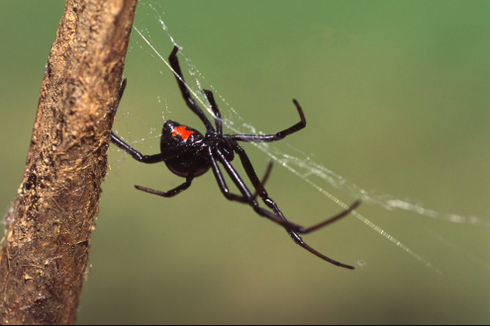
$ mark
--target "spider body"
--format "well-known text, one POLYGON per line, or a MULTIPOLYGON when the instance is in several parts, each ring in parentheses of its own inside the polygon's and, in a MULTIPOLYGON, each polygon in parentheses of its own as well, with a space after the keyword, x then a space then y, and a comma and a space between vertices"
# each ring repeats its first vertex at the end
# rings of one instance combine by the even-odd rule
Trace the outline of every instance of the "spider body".
MULTIPOLYGON (((215 116, 214 126, 191 96, 183 77, 177 57, 178 48, 176 45, 168 58, 186 105, 202 120, 207 131, 204 135, 197 130, 170 120, 166 121, 163 126, 160 144, 161 153, 145 156, 111 132, 111 140, 114 144, 140 162, 148 164, 164 162, 170 171, 177 175, 186 179, 182 184, 166 192, 139 186, 134 187, 139 190, 164 197, 172 197, 189 188, 194 178, 202 175, 208 171, 212 170, 221 192, 228 200, 248 204, 259 215, 268 219, 284 228, 296 244, 322 259, 337 266, 350 269, 354 267, 340 263, 320 253, 304 242, 300 234, 307 234, 323 227, 347 215, 359 205, 361 201, 356 201, 348 208, 336 215, 322 222, 307 228, 293 223, 286 219, 276 203, 269 196, 264 186, 271 169, 270 164, 264 180, 260 181, 245 151, 237 142, 271 142, 280 140, 306 127, 306 120, 301 107, 297 101, 293 99, 294 104, 300 117, 300 121, 292 126, 274 134, 261 135, 241 134, 223 134, 223 130, 220 112, 216 103, 212 92, 208 90, 202 90, 215 116), (254 190, 253 193, 231 163, 237 156, 254 190), (231 179, 240 193, 234 194, 228 187, 225 175, 231 179), (261 198, 267 209, 260 206, 257 197, 261 198)), ((126 86, 126 79, 121 86, 115 108, 118 106, 126 86)))
POLYGON ((203 151, 199 149, 205 141, 205 137, 197 130, 170 120, 169 120, 164 123, 160 144, 161 151, 163 152, 170 148, 176 150, 176 156, 169 158, 164 161, 169 170, 175 174, 182 177, 187 177, 194 169, 194 177, 201 176, 209 170, 210 164, 203 151), (191 162, 196 162, 192 164, 191 162))

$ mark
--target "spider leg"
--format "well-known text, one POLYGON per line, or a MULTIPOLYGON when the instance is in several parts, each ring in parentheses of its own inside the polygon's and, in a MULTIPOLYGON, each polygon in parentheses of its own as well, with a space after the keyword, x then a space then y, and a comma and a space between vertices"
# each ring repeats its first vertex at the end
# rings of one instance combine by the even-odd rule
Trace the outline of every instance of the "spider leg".
POLYGON ((272 169, 273 163, 271 162, 269 162, 268 166, 265 173, 260 185, 260 187, 256 188, 255 192, 253 196, 253 199, 256 200, 259 195, 259 193, 263 190, 268 179, 270 175, 272 169))
POLYGON ((144 155, 128 144, 121 139, 112 132, 111 133, 111 142, 131 156, 136 160, 143 163, 149 164, 158 163, 166 160, 169 158, 162 153, 151 155, 144 155))
POLYGON ((223 135, 233 139, 237 141, 252 142, 271 142, 280 140, 291 134, 296 132, 306 127, 306 120, 302 109, 298 102, 294 98, 292 103, 294 103, 300 116, 301 121, 290 127, 274 134, 262 135, 241 134, 229 135, 223 135))
POLYGON ((336 266, 348 269, 355 269, 353 266, 341 263, 338 261, 332 259, 322 254, 305 243, 297 233, 291 231, 292 234, 299 237, 299 240, 293 239, 296 243, 306 250, 318 257, 336 266))
POLYGON ((258 202, 254 198, 254 197, 244 182, 240 177, 237 172, 226 158, 225 155, 218 150, 216 150, 216 154, 220 163, 222 164, 230 177, 242 194, 243 195, 239 195, 231 193, 227 185, 224 177, 218 165, 218 162, 214 155, 212 147, 208 147, 208 153, 211 164, 211 170, 213 171, 219 187, 225 197, 229 200, 248 204, 261 216, 268 218, 282 226, 285 227, 285 222, 278 216, 259 206, 258 202))
MULTIPOLYGON (((280 211, 276 204, 269 198, 269 205, 271 205, 276 215, 259 206, 257 201, 254 198, 248 189, 245 184, 231 164, 219 150, 216 151, 219 161, 224 167, 228 174, 242 193, 242 196, 231 194, 225 182, 211 148, 209 148, 209 156, 211 163, 211 167, 214 173, 220 188, 225 197, 230 200, 248 203, 259 215, 279 224, 285 228, 295 243, 316 256, 328 262, 337 266, 349 269, 355 269, 352 266, 343 264, 320 253, 305 243, 299 234, 292 229, 301 228, 301 227, 288 221, 280 211)), ((260 193, 264 193, 265 190, 259 191, 259 188, 256 189, 260 193)), ((263 184, 259 185, 263 190, 263 184)))
POLYGON ((179 63, 177 54, 179 47, 175 45, 168 59, 171 67, 174 71, 175 76, 181 92, 184 99, 188 107, 199 117, 206 127, 207 131, 214 130, 214 129, 211 123, 197 103, 194 100, 191 96, 189 91, 185 83, 184 79, 179 63))
POLYGON ((186 181, 180 185, 166 192, 156 190, 149 188, 136 185, 135 186, 136 189, 152 194, 167 198, 173 197, 188 189, 191 185, 192 181, 194 178, 194 173, 188 173, 190 174, 186 177, 186 181))
POLYGON ((215 120, 216 130, 218 134, 219 135, 223 135, 222 129, 223 131, 222 124, 221 115, 217 105, 215 101, 213 93, 211 91, 203 89, 202 91, 207 98, 210 104, 212 109, 215 116, 215 120))
POLYGON ((361 200, 357 200, 346 209, 334 216, 322 222, 307 228, 302 228, 298 231, 302 234, 307 234, 317 230, 326 226, 348 215, 353 211, 361 204, 361 200))
POLYGON ((208 100, 215 116, 215 121, 217 133, 225 138, 230 138, 237 141, 252 142, 271 142, 280 140, 291 134, 296 132, 306 127, 306 120, 302 109, 297 100, 293 99, 293 103, 294 103, 300 116, 300 121, 294 125, 275 134, 263 135, 240 134, 230 135, 223 135, 222 130, 222 124, 221 115, 217 105, 215 101, 213 93, 211 91, 203 89, 202 92, 204 93, 208 100))
MULTIPOLYGON (((212 147, 208 147, 208 155, 210 159, 211 165, 211 169, 223 194, 228 200, 235 201, 247 204, 251 203, 250 202, 250 197, 245 196, 250 193, 242 181, 241 186, 243 187, 237 186, 242 192, 243 194, 245 190, 245 195, 239 195, 231 193, 227 185, 224 177, 220 169, 212 151, 212 147), (243 192, 242 187, 244 190, 243 192)), ((236 170, 235 173, 236 175, 236 170)))

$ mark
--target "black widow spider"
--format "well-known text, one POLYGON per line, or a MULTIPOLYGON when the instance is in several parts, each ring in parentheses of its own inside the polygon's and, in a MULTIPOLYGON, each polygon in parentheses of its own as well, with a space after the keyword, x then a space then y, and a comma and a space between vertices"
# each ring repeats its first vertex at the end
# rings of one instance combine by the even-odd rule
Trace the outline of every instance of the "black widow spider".
MULTIPOLYGON (((316 225, 306 228, 288 221, 277 205, 269 196, 263 187, 273 165, 269 165, 264 179, 260 181, 244 149, 237 142, 271 142, 280 140, 302 129, 307 125, 302 109, 297 101, 292 99, 300 116, 301 121, 292 126, 277 133, 265 135, 236 134, 232 135, 223 133, 221 116, 212 92, 208 90, 202 90, 208 101, 215 117, 216 129, 198 105, 191 96, 185 84, 177 56, 178 46, 174 47, 169 57, 169 61, 186 104, 201 120, 205 126, 207 132, 204 136, 198 131, 194 129, 170 120, 164 122, 160 144, 161 153, 145 156, 111 132, 111 140, 114 144, 140 162, 150 164, 164 162, 172 173, 187 179, 182 184, 166 192, 135 185, 135 189, 168 198, 176 195, 189 188, 194 178, 204 174, 211 168, 222 193, 228 200, 240 202, 250 205, 258 215, 267 218, 283 227, 288 233, 294 242, 318 257, 337 266, 349 269, 355 268, 339 262, 325 256, 309 246, 302 239, 300 234, 307 234, 323 227, 349 214, 359 205, 361 201, 356 201, 344 211, 316 225), (236 153, 254 189, 254 195, 250 190, 230 162, 234 159, 236 153), (242 195, 231 193, 218 164, 221 164, 242 195), (260 207, 256 199, 258 195, 270 210, 260 207)), ((116 111, 122 97, 126 84, 126 78, 121 86, 115 107, 116 111)))

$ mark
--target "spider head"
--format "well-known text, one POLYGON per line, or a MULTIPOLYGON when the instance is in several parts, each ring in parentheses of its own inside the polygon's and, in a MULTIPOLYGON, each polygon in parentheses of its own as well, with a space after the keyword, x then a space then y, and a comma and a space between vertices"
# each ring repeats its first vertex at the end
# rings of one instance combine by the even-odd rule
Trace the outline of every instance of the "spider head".
POLYGON ((217 150, 224 155, 225 159, 231 162, 234 158, 233 140, 229 138, 222 136, 224 135, 213 130, 211 130, 206 133, 204 140, 205 144, 213 149, 213 153, 217 150))

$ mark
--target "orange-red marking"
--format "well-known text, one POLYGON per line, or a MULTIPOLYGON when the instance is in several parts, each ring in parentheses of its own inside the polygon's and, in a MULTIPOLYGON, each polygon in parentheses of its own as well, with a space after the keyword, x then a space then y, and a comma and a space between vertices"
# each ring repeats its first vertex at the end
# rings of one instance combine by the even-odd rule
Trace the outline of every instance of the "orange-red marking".
POLYGON ((186 141, 190 135, 194 133, 193 131, 187 130, 186 131, 186 126, 178 126, 180 127, 175 127, 172 133, 172 136, 176 137, 174 136, 180 135, 184 141, 186 141))

